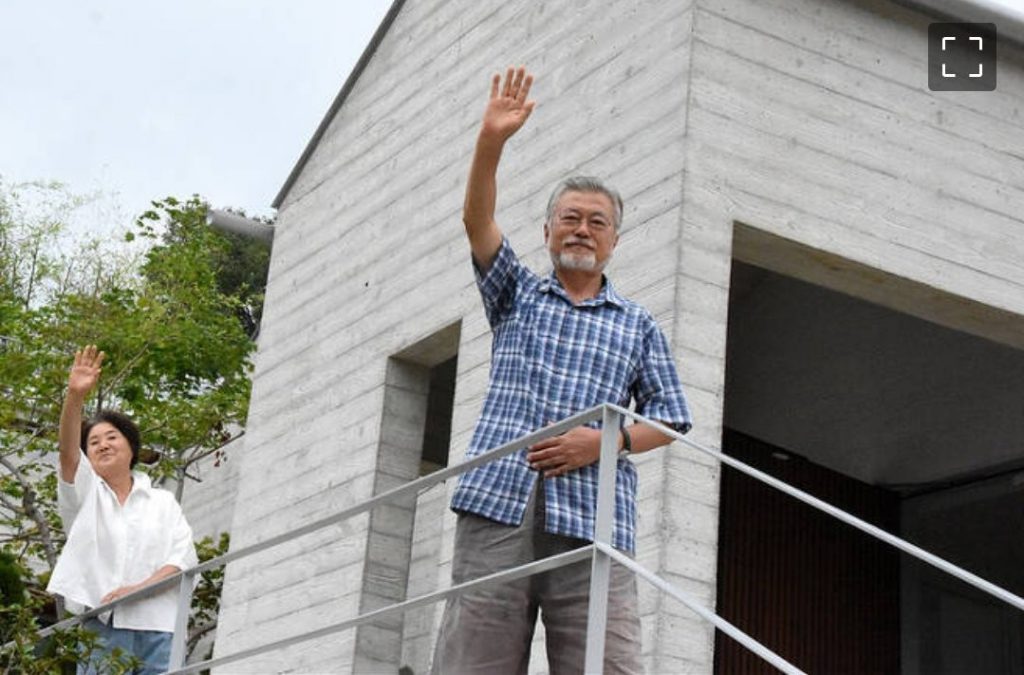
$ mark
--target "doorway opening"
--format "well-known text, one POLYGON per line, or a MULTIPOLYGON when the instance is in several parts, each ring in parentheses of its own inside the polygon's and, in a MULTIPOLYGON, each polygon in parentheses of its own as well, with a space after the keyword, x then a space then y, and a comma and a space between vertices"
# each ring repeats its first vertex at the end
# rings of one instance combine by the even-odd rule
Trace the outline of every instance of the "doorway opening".
MULTIPOLYGON (((447 466, 448 462, 461 326, 457 321, 387 358, 376 470, 374 478, 374 495, 386 492, 447 466)), ((359 613, 365 613, 435 589, 440 553, 440 526, 444 509, 444 487, 442 483, 420 494, 374 508, 370 515, 359 613)), ((413 667, 414 672, 421 672, 429 655, 434 607, 430 606, 365 624, 356 629, 355 672, 397 672, 404 667, 413 667)))
MULTIPOLYGON (((917 284, 886 277, 892 302, 860 292, 866 280, 885 276, 851 262, 830 260, 807 281, 807 249, 781 239, 732 263, 722 449, 1018 594, 1024 593, 1021 492, 1024 471, 1024 350, 994 333, 982 336, 987 309, 932 289, 926 308, 917 284), (909 297, 919 297, 913 315, 902 307, 909 297), (802 261, 799 280, 786 261, 802 261), (953 324, 957 316, 971 317, 960 331, 953 324)), ((723 467, 719 539, 718 612, 808 672, 962 673, 1024 673, 1024 616, 810 508, 723 467)), ((776 672, 768 665, 752 661, 727 637, 716 642, 716 673, 776 672)), ((751 229, 737 227, 738 254, 751 253, 751 229)))

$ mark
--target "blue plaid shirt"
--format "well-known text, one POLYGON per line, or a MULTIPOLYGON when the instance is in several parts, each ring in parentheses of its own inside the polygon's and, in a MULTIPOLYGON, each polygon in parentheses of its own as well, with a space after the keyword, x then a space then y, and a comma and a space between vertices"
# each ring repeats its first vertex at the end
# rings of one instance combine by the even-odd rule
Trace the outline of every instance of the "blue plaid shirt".
MULTIPOLYGON (((635 399, 637 412, 685 433, 691 426, 689 409, 664 335, 646 309, 619 296, 606 278, 598 296, 574 306, 554 274, 542 279, 521 264, 506 238, 489 270, 483 274, 473 265, 493 335, 490 381, 483 409, 466 455, 475 456, 553 422, 607 401, 625 407, 635 399)), ((526 464, 526 448, 462 475, 450 507, 510 525, 520 525, 538 474, 526 464)), ((596 509, 597 463, 545 480, 546 532, 592 541, 596 509)), ((624 457, 617 464, 614 547, 632 553, 635 549, 637 469, 624 457)))

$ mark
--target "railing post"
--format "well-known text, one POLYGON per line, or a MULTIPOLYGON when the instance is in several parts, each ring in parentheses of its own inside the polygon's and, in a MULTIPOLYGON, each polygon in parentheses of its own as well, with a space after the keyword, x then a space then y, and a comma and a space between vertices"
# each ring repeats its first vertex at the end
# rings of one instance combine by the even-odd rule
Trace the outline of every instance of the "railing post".
POLYGON ((194 586, 195 571, 186 570, 180 578, 177 611, 169 664, 169 671, 179 670, 184 667, 187 653, 188 629, 191 605, 191 596, 194 586))
MULTIPOLYGON (((609 406, 604 406, 602 418, 601 453, 599 463, 597 504, 594 537, 594 542, 611 546, 613 528, 615 517, 615 484, 621 415, 609 406)), ((588 675, 601 673, 603 669, 611 561, 608 555, 595 549, 592 560, 585 656, 585 671, 588 675)))

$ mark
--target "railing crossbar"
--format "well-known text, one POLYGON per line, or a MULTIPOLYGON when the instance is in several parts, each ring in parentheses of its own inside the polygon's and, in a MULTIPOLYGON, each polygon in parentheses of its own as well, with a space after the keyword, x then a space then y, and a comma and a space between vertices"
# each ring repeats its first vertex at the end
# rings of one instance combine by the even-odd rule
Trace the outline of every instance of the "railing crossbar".
MULTIPOLYGON (((38 632, 40 638, 113 609, 120 603, 133 601, 159 592, 174 585, 184 588, 183 581, 207 570, 244 558, 367 512, 378 506, 416 495, 427 488, 549 437, 598 419, 603 415, 617 424, 619 414, 649 426, 677 441, 813 507, 1024 611, 1024 599, 908 542, 721 452, 708 448, 689 440, 671 428, 614 404, 602 404, 526 435, 454 466, 445 468, 303 526, 212 559, 108 604, 90 610, 38 632)), ((613 560, 628 568, 785 673, 799 675, 803 672, 726 620, 693 600, 680 590, 616 550, 604 540, 581 548, 466 582, 372 611, 326 627, 221 657, 191 664, 169 672, 175 675, 183 675, 249 658, 342 631, 396 613, 400 613, 472 590, 508 582, 592 557, 595 561, 594 570, 605 569, 596 563, 613 560)), ((615 441, 612 434, 604 433, 601 456, 606 459, 614 455, 615 441)), ((614 490, 601 489, 597 501, 612 499, 614 490)), ((587 659, 601 663, 597 651, 587 659)), ((176 649, 182 649, 182 637, 178 635, 176 649)), ((603 652, 603 640, 593 643, 603 652)), ((596 627, 601 621, 587 620, 596 627)))
POLYGON ((166 675, 182 675, 231 663, 339 632, 397 613, 402 613, 461 593, 506 583, 535 574, 559 568, 591 557, 596 547, 592 544, 586 546, 482 577, 368 612, 314 631, 301 634, 225 656, 191 664, 179 669, 169 671, 166 675))
POLYGON ((807 675, 801 670, 728 621, 692 599, 676 587, 610 546, 598 543, 594 546, 599 552, 610 557, 614 561, 622 565, 647 581, 663 592, 673 597, 706 621, 710 623, 780 670, 790 675, 807 675))
POLYGON ((607 404, 633 420, 650 426, 691 448, 710 456, 772 487, 870 535, 977 588, 982 591, 1024 611, 1024 599, 1017 595, 886 531, 790 485, 723 453, 707 448, 687 439, 669 427, 612 404, 607 404))
POLYGON ((572 428, 600 418, 604 406, 595 406, 549 426, 543 428, 456 465, 442 469, 393 489, 379 494, 339 512, 248 546, 218 556, 109 603, 86 611, 41 630, 36 634, 41 639, 57 631, 69 628, 91 618, 115 609, 117 605, 138 600, 179 585, 185 573, 194 576, 204 572, 253 555, 281 544, 341 522, 381 505, 413 495, 466 471, 510 454, 519 449, 554 435, 562 434, 572 428))
POLYGON ((453 466, 442 469, 370 498, 336 513, 295 529, 269 538, 265 540, 223 555, 205 562, 193 569, 198 573, 223 565, 238 559, 250 556, 288 541, 338 523, 370 510, 378 506, 417 494, 426 489, 464 472, 505 456, 545 438, 563 433, 574 427, 599 418, 603 406, 596 406, 550 426, 544 428, 453 466))

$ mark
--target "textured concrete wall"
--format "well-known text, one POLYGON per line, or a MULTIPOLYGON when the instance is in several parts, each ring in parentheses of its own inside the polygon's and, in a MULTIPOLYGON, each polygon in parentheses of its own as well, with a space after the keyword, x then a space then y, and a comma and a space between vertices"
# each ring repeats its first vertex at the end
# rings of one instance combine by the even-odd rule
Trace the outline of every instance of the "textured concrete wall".
MULTIPOLYGON (((540 105, 530 125, 512 142, 501 175, 500 219, 519 251, 543 268, 541 221, 548 189, 561 176, 574 170, 599 174, 618 184, 627 198, 627 227, 613 271, 621 289, 646 303, 670 329, 678 215, 688 6, 673 4, 652 8, 639 2, 565 3, 455 3, 409 0, 289 195, 279 219, 247 439, 234 527, 236 545, 244 545, 371 495, 387 357, 460 317, 464 318, 453 430, 453 461, 462 455, 486 386, 489 335, 473 282, 459 216, 464 178, 491 71, 507 63, 526 62, 539 74, 535 92, 540 105)), ((358 519, 339 531, 311 536, 278 552, 229 567, 218 652, 224 654, 351 615, 358 606, 367 521, 358 519)), ((353 660, 353 637, 349 632, 271 657, 259 658, 230 670, 345 670, 353 660)), ((442 561, 431 572, 447 583, 451 520, 442 539, 442 561)), ((642 527, 650 547, 655 521, 648 517, 642 527)))
MULTIPOLYGON (((421 451, 426 422, 429 375, 427 367, 392 357, 387 366, 384 399, 384 414, 380 431, 374 494, 380 494, 399 487, 419 477, 421 451)), ((414 523, 416 516, 416 498, 410 497, 374 509, 371 513, 362 584, 360 612, 365 613, 405 600, 408 581, 414 523)), ((401 664, 403 629, 401 616, 391 616, 356 629, 355 672, 397 672, 401 664)))
MULTIPOLYGON (((501 171, 498 220, 529 265, 546 270, 540 225, 547 191, 570 171, 601 175, 621 189, 627 202, 623 236, 609 272, 620 290, 650 308, 670 337, 696 412, 695 440, 718 445, 734 221, 948 292, 965 295, 1015 314, 1024 314, 1021 222, 1010 206, 1021 201, 1019 113, 1022 72, 1018 53, 1002 48, 999 92, 935 95, 927 90, 924 41, 927 19, 883 2, 711 0, 653 3, 630 0, 477 2, 408 0, 285 200, 279 218, 233 526, 235 546, 249 544, 371 496, 373 490, 388 356, 462 318, 451 459, 461 459, 486 388, 490 336, 473 282, 459 216, 464 180, 490 73, 508 63, 527 63, 537 75, 535 116, 509 146, 501 171)), ((369 524, 365 517, 229 567, 217 651, 225 654, 353 616, 360 605, 369 524)), ((639 458, 641 506, 638 559, 710 604, 714 599, 718 474, 717 465, 675 445, 639 458)), ((645 656, 651 673, 710 672, 712 635, 680 606, 644 589, 641 600, 645 656)), ((349 672, 355 655, 351 631, 225 669, 229 672, 349 672)), ((410 586, 448 582, 453 520, 445 517, 433 568, 412 557, 410 586)), ((423 664, 428 620, 407 625, 402 657, 423 664)))
MULTIPOLYGON (((442 557, 442 534, 447 508, 447 492, 442 484, 422 494, 417 504, 415 525, 407 593, 410 598, 436 591, 448 583, 448 579, 439 579, 438 567, 442 557)), ((438 614, 436 607, 424 607, 406 613, 404 617, 400 664, 410 667, 414 673, 427 673, 437 636, 438 614)))
MULTIPOLYGON (((231 530, 238 488, 237 482, 238 468, 244 457, 244 434, 223 448, 223 456, 210 455, 195 463, 189 470, 189 475, 195 479, 186 480, 181 501, 182 508, 197 540, 207 537, 218 538, 220 534, 231 530)), ((173 485, 167 487, 173 491, 173 485)))
MULTIPOLYGON (((697 409, 695 439, 716 445, 720 436, 730 260, 736 222, 929 288, 931 295, 916 294, 917 302, 946 303, 946 293, 973 299, 1009 313, 1017 323, 1024 312, 1024 236, 1017 204, 1022 197, 1021 109, 1024 74, 1020 51, 1001 45, 999 90, 988 94, 934 93, 927 90, 927 25, 933 19, 885 1, 792 0, 700 0, 694 13, 689 93, 686 116, 682 222, 676 290, 675 345, 697 409)), ((686 452, 665 454, 662 519, 663 572, 699 596, 711 588, 713 571, 717 470, 712 466, 695 466, 686 452)), ((698 628, 686 611, 669 601, 660 612, 663 650, 654 672, 691 671, 690 660, 705 644, 689 644, 698 628)), ((845 278, 841 268, 831 267, 814 280, 856 294, 874 280, 845 278)), ((746 251, 753 262, 799 276, 801 272, 766 251, 746 251)))

